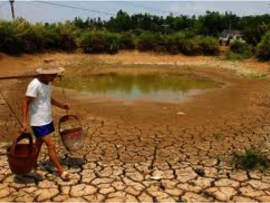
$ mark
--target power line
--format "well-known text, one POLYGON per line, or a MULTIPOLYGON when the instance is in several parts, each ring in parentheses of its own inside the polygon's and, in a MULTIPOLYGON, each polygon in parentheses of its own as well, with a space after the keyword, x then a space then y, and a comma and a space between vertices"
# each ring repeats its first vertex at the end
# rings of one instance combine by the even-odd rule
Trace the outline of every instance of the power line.
POLYGON ((79 7, 67 5, 55 3, 50 2, 46 1, 31 1, 33 2, 45 4, 50 5, 62 7, 67 8, 76 9, 86 11, 90 11, 90 12, 102 14, 111 16, 115 16, 115 14, 113 14, 109 13, 96 10, 84 8, 83 7, 79 7))
POLYGON ((121 3, 124 3, 131 6, 144 9, 144 10, 148 10, 153 12, 166 14, 169 15, 167 14, 172 12, 160 10, 158 9, 154 9, 146 6, 140 5, 136 3, 124 1, 121 1, 121 3))

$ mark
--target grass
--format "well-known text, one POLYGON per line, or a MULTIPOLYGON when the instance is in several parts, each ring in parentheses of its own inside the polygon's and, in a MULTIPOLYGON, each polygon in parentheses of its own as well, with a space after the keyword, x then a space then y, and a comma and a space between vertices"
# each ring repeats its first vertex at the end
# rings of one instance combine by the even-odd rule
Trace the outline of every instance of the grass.
POLYGON ((175 203, 187 203, 187 200, 185 198, 175 197, 174 198, 175 203))
POLYGON ((231 51, 227 52, 224 56, 226 61, 227 60, 232 61, 237 60, 241 60, 239 61, 247 59, 251 57, 249 54, 244 54, 234 53, 231 51))
POLYGON ((223 138, 223 133, 221 132, 214 132, 213 135, 216 140, 219 140, 223 138))
POLYGON ((267 158, 267 154, 262 151, 263 147, 259 146, 255 147, 256 146, 251 146, 250 148, 246 148, 244 151, 239 153, 235 152, 234 153, 232 159, 233 164, 235 168, 238 168, 246 170, 259 169, 267 169, 269 166, 269 162, 267 158))

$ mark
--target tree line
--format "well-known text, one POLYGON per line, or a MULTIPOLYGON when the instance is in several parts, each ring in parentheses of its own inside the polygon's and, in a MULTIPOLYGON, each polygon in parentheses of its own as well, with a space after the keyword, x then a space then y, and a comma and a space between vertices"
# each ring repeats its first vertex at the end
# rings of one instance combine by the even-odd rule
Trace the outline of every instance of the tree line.
POLYGON ((108 20, 101 20, 101 18, 87 19, 76 18, 72 21, 67 21, 63 23, 40 23, 32 24, 21 18, 11 22, 7 21, 0 21, 0 52, 11 54, 30 53, 35 53, 50 50, 56 50, 73 51, 78 48, 87 53, 109 53, 113 54, 122 49, 137 49, 140 51, 146 51, 165 52, 173 54, 180 53, 190 55, 215 55, 219 54, 219 46, 218 37, 224 30, 229 29, 240 30, 243 38, 245 42, 235 42, 231 44, 231 51, 236 54, 254 55, 258 58, 268 60, 270 57, 270 51, 268 48, 270 45, 270 14, 239 17, 238 15, 227 12, 223 13, 208 11, 203 15, 197 16, 178 15, 180 16, 169 15, 165 17, 161 16, 153 15, 147 13, 130 15, 126 12, 120 10, 116 15, 108 20))

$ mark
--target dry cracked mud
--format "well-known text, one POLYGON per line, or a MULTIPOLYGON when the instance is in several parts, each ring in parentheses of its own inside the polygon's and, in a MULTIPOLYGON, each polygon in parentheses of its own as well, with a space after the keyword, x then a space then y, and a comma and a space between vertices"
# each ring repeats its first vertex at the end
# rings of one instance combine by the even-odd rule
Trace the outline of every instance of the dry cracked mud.
MULTIPOLYGON (((162 71, 173 71, 179 73, 188 73, 212 78, 219 82, 226 84, 225 86, 196 96, 189 101, 182 103, 163 103, 139 101, 135 102, 130 102, 111 100, 93 101, 89 99, 83 99, 79 92, 72 91, 68 92, 68 99, 72 106, 70 113, 80 116, 86 135, 84 147, 75 153, 69 153, 64 147, 57 132, 52 135, 55 141, 57 152, 61 162, 71 175, 71 180, 67 182, 62 181, 50 166, 45 170, 38 170, 25 176, 16 176, 11 173, 7 159, 6 149, 12 137, 18 134, 19 127, 4 100, 0 96, 0 125, 1 129, 0 166, 0 202, 38 202, 42 201, 65 202, 178 202, 182 201, 195 202, 210 202, 214 201, 231 202, 270 202, 270 171, 257 169, 249 171, 235 168, 231 161, 232 152, 243 150, 247 147, 254 146, 260 147, 268 154, 270 150, 270 109, 265 106, 270 103, 270 86, 267 80, 245 78, 237 76, 233 73, 216 68, 210 69, 188 69, 165 67, 153 68, 151 64, 151 70, 162 71)), ((0 81, 1 90, 17 113, 20 108, 20 101, 28 81, 14 80, 12 81, 0 81)), ((43 146, 38 162, 45 167, 51 165, 46 154, 46 147, 43 146)), ((65 113, 58 109, 54 109, 55 123, 65 113)), ((61 89, 55 88, 54 97, 62 100, 61 89)), ((140 67, 141 71, 146 71, 150 68, 146 64, 145 67, 140 67)), ((106 72, 115 68, 109 67, 101 70, 106 72)), ((116 70, 121 71, 121 67, 116 70)))

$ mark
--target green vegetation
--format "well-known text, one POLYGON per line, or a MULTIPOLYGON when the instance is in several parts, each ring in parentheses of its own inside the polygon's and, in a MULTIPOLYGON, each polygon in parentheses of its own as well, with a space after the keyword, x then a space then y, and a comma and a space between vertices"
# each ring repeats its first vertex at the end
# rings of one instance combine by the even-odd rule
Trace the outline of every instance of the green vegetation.
POLYGON ((253 147, 247 148, 241 153, 236 153, 236 151, 233 155, 232 161, 235 167, 247 170, 249 170, 257 168, 261 169, 265 169, 269 167, 267 156, 262 150, 261 145, 260 147, 256 147, 252 146, 253 147))
POLYGON ((219 55, 219 49, 218 37, 222 31, 229 28, 229 21, 234 29, 241 30, 243 38, 246 42, 234 41, 230 46, 230 51, 226 56, 227 59, 245 59, 252 56, 251 50, 255 53, 258 58, 269 61, 270 57, 269 45, 270 41, 270 15, 251 16, 239 17, 231 13, 220 14, 219 12, 213 12, 207 11, 205 15, 195 16, 185 16, 187 15, 174 16, 170 15, 165 17, 147 14, 136 14, 130 15, 124 11, 120 10, 115 17, 111 17, 108 21, 103 21, 99 18, 95 19, 88 18, 84 20, 77 18, 72 21, 67 21, 63 23, 40 23, 32 24, 22 19, 17 19, 11 22, 5 21, 0 21, 0 52, 10 54, 33 53, 48 51, 74 51, 79 48, 85 53, 95 54, 96 53, 107 53, 114 54, 121 50, 128 50, 137 49, 144 52, 149 51, 164 53, 176 54, 181 53, 187 55, 219 55), (167 24, 166 28, 162 25, 167 24))
POLYGON ((261 41, 257 46, 257 51, 256 53, 258 58, 260 58, 262 60, 269 60, 270 58, 270 31, 268 31, 263 37, 261 41))
POLYGON ((251 46, 249 45, 245 42, 238 40, 234 40, 230 45, 230 51, 225 54, 225 59, 230 60, 241 60, 250 58, 252 55, 252 53, 251 46))

